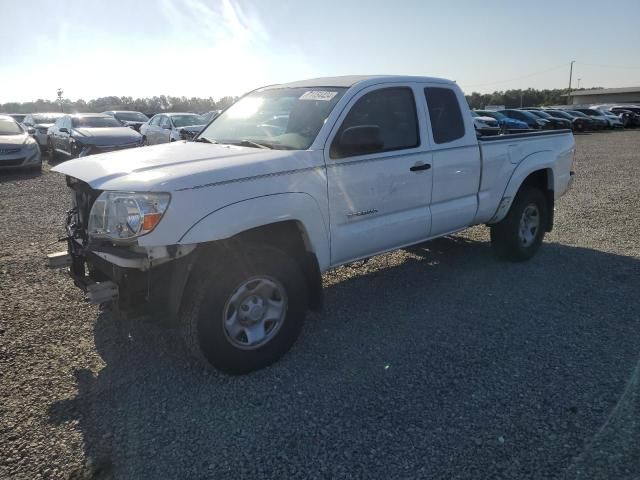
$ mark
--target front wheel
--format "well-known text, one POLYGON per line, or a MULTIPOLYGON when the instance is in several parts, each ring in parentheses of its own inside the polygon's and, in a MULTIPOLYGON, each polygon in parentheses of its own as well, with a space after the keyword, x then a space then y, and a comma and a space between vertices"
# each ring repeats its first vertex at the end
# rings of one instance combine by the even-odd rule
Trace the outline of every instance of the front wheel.
POLYGON ((515 261, 524 261, 533 257, 540 247, 543 239, 548 221, 548 205, 543 193, 539 188, 525 186, 518 192, 509 212, 505 218, 495 225, 491 225, 491 237, 492 247, 496 255, 500 258, 515 261))
POLYGON ((203 262, 194 273, 187 286, 181 321, 184 341, 188 349, 194 356, 221 371, 231 374, 244 374, 267 366, 279 359, 290 349, 300 333, 307 308, 307 290, 304 276, 296 261, 280 250, 270 247, 247 247, 232 255, 218 256, 209 265, 203 262))

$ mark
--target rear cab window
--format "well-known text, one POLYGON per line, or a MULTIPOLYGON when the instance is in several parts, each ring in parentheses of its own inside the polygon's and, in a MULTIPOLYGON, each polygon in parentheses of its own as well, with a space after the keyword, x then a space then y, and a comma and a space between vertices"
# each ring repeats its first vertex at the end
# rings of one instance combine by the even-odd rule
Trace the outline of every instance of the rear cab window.
POLYGON ((438 144, 448 143, 465 137, 465 128, 464 121, 456 93, 451 88, 441 87, 425 87, 424 92, 428 110, 434 142, 438 144))

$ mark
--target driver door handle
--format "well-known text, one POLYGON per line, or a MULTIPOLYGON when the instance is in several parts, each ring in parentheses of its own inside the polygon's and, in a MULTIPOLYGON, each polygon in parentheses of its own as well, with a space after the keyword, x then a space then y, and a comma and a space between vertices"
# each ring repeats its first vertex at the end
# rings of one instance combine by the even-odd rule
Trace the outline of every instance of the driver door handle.
POLYGON ((431 168, 431 164, 427 164, 419 162, 420 163, 417 163, 411 167, 410 166, 410 171, 414 172, 417 171, 429 170, 431 168))

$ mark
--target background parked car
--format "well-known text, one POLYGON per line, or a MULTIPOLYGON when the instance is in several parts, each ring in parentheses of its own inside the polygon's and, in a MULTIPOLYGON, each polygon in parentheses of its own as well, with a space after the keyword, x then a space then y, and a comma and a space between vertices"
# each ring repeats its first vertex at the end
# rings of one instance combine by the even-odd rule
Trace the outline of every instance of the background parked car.
POLYGON ((473 118, 476 131, 481 135, 489 136, 492 135, 498 135, 501 130, 499 124, 497 120, 491 117, 485 116, 481 116, 474 111, 470 111, 470 113, 473 118))
POLYGON ((538 130, 543 129, 548 130, 554 128, 548 120, 538 117, 527 111, 514 109, 506 109, 504 110, 500 110, 499 112, 510 118, 514 118, 521 121, 525 122, 529 127, 529 128, 538 130))
POLYGON ((571 122, 571 128, 575 131, 582 132, 593 129, 593 121, 585 116, 580 116, 572 114, 568 111, 559 110, 551 109, 546 109, 544 112, 553 117, 567 120, 571 122))
POLYGON ((133 111, 107 111, 102 114, 113 116, 112 117, 119 121, 124 125, 132 128, 137 131, 141 130, 140 129, 141 125, 149 121, 149 118, 141 112, 133 111))
POLYGON ((18 123, 22 123, 24 119, 26 116, 26 114, 21 114, 9 113, 11 114, 6 114, 11 117, 18 123))
POLYGON ((635 128, 640 126, 640 109, 638 109, 638 113, 635 112, 626 108, 613 106, 610 110, 612 112, 622 116, 624 121, 625 117, 627 120, 625 124, 625 127, 635 128))
POLYGON ((40 169, 42 164, 41 152, 38 144, 36 140, 28 134, 25 128, 8 115, 0 115, 0 169, 25 167, 31 169, 40 169))
POLYGON ((489 117, 493 118, 498 121, 499 126, 503 132, 512 133, 519 133, 524 132, 530 130, 529 126, 523 121, 513 118, 508 117, 501 113, 496 111, 482 110, 474 110, 477 114, 485 117, 489 117))
POLYGON ((605 122, 599 118, 591 117, 588 115, 577 110, 562 110, 573 115, 580 117, 589 119, 591 122, 591 130, 602 130, 607 127, 605 122))
POLYGON ((606 110, 600 110, 605 116, 609 122, 611 128, 615 129, 616 128, 624 128, 625 124, 624 123, 624 118, 617 114, 606 110))
POLYGON ((600 111, 595 109, 587 108, 575 108, 574 110, 582 113, 590 117, 594 120, 594 126, 598 129, 603 129, 612 128, 611 123, 604 114, 600 111))
POLYGON ((187 113, 165 113, 156 115, 148 122, 141 126, 140 132, 143 136, 144 145, 151 145, 171 142, 181 140, 189 140, 199 133, 208 122, 203 116, 197 114, 187 113))
POLYGON ((35 129, 34 136, 41 147, 47 147, 47 135, 49 127, 53 125, 55 121, 63 115, 62 113, 53 112, 51 113, 44 113, 30 114, 26 115, 22 123, 25 127, 35 129))
POLYGON ((553 116, 541 109, 527 109, 525 110, 540 118, 546 120, 551 124, 553 129, 572 129, 571 121, 563 118, 558 118, 553 116))
POLYGON ((141 146, 142 142, 142 136, 131 128, 123 126, 120 122, 110 116, 101 114, 77 114, 75 115, 65 115, 56 120, 55 124, 50 130, 48 145, 51 160, 67 159, 116 150, 141 146))

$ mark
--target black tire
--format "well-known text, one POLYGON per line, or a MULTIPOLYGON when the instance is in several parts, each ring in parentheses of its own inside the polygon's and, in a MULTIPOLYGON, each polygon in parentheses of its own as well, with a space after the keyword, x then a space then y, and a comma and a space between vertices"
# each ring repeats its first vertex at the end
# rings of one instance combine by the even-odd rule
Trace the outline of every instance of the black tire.
POLYGON ((540 189, 529 186, 523 186, 518 193, 506 217, 498 223, 490 226, 492 247, 494 252, 499 258, 514 261, 523 261, 531 259, 541 246, 548 222, 548 205, 544 194, 540 189), (532 206, 537 210, 538 224, 535 234, 531 234, 532 229, 523 229, 534 237, 525 243, 521 229, 521 222, 526 210, 529 214, 532 206))
POLYGON ((143 136, 142 141, 142 146, 149 146, 148 141, 146 136, 143 136))
POLYGON ((276 248, 261 246, 239 248, 234 254, 216 255, 212 262, 200 262, 187 284, 180 318, 183 341, 191 354, 208 365, 229 374, 243 374, 266 367, 286 354, 300 334, 307 308, 307 289, 303 273, 295 260, 276 248), (264 343, 250 349, 239 348, 230 340, 224 325, 225 307, 238 287, 249 280, 259 276, 276 280, 285 289, 287 302, 283 320, 271 338, 264 343))

